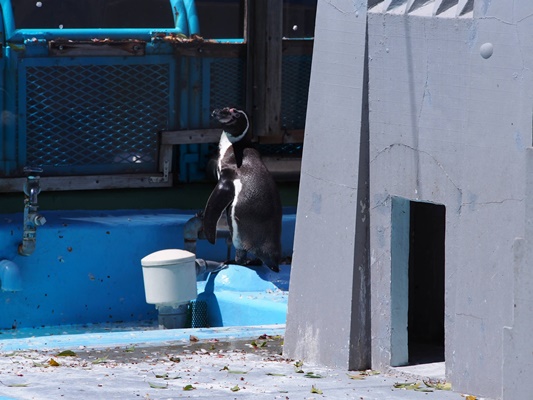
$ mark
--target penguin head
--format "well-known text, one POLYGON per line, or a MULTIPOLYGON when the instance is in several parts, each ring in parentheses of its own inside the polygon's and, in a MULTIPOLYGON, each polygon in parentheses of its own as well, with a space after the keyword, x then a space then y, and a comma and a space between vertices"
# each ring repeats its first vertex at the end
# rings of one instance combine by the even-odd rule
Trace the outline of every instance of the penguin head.
POLYGON ((221 124, 225 132, 229 134, 230 141, 234 143, 244 138, 249 128, 249 120, 247 115, 244 111, 234 108, 226 107, 221 109, 216 109, 212 112, 212 116, 221 124))

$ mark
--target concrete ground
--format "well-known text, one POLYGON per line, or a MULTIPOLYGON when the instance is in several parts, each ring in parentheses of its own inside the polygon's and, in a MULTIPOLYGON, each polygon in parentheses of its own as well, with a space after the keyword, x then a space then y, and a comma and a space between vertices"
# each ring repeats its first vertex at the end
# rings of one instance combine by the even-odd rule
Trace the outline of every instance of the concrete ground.
POLYGON ((387 374, 374 371, 358 372, 313 366, 293 360, 284 359, 281 355, 283 327, 266 326, 254 328, 232 328, 175 330, 157 331, 145 334, 132 333, 76 335, 0 340, 0 400, 13 399, 168 399, 190 398, 199 399, 338 399, 379 400, 388 399, 465 400, 466 395, 425 385, 424 380, 432 385, 438 382, 406 375, 410 371, 395 371, 387 374))

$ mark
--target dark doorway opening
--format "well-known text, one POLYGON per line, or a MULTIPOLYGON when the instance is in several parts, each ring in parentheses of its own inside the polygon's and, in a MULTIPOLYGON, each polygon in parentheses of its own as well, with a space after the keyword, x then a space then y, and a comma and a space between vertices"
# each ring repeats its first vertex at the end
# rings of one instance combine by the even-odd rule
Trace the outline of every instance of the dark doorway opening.
POLYGON ((444 337, 445 261, 445 206, 436 204, 410 201, 410 210, 409 238, 408 295, 408 352, 409 364, 417 364, 444 361, 444 337))

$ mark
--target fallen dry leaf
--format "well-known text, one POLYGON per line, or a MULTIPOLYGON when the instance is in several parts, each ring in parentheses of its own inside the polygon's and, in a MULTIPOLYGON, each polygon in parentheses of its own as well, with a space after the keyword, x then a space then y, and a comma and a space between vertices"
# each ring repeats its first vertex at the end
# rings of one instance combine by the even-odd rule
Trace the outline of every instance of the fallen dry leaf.
POLYGON ((316 379, 319 378, 323 378, 323 376, 319 374, 315 374, 314 372, 308 372, 303 376, 307 378, 312 378, 316 379))
POLYGON ((311 389, 311 393, 319 394, 323 394, 322 390, 319 389, 313 385, 311 389))
POLYGON ((28 384, 7 384, 1 381, 0 380, 0 384, 1 384, 7 387, 27 387, 30 385, 28 384))
POLYGON ((158 389, 167 389, 168 387, 168 383, 164 385, 148 382, 151 388, 158 389))
POLYGON ((450 382, 440 381, 433 382, 431 381, 423 381, 426 386, 432 388, 436 390, 451 390, 452 387, 450 382))
POLYGON ((60 364, 52 358, 51 358, 48 363, 50 366, 54 366, 55 367, 60 366, 60 364))
POLYGON ((65 350, 56 355, 58 357, 76 357, 77 355, 77 354, 70 350, 65 350))

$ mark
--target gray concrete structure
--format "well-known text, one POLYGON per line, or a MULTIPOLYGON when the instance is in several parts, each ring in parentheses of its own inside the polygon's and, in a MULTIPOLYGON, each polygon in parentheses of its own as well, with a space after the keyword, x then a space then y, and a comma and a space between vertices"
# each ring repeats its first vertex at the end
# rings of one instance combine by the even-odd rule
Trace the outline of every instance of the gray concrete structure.
POLYGON ((331 2, 323 1, 318 3, 314 52, 306 126, 306 131, 295 237, 285 351, 290 356, 307 359, 311 362, 351 369, 363 368, 370 363, 369 328, 369 290, 368 265, 365 261, 367 246, 366 230, 368 210, 364 192, 359 189, 368 185, 367 155, 360 146, 363 121, 367 113, 363 112, 365 63, 366 1, 360 0, 331 2))
POLYGON ((369 0, 369 5, 340 1, 319 1, 316 34, 295 241, 285 351, 286 355, 337 366, 385 368, 413 363, 415 346, 424 356, 433 356, 426 349, 444 347, 445 374, 456 390, 497 399, 527 399, 533 391, 533 339, 532 257, 533 225, 531 205, 533 198, 532 163, 533 55, 531 40, 533 36, 533 3, 528 0, 501 1, 479 0, 397 0, 369 0), (364 88, 365 76, 363 62, 365 21, 367 32, 368 91, 364 88), (370 171, 368 204, 363 177, 370 171), (368 121, 363 106, 366 92, 369 104, 368 121), (368 163, 363 162, 366 146, 369 153, 368 163), (369 221, 369 241, 364 228, 369 221), (370 209, 369 219, 360 211, 370 209))

